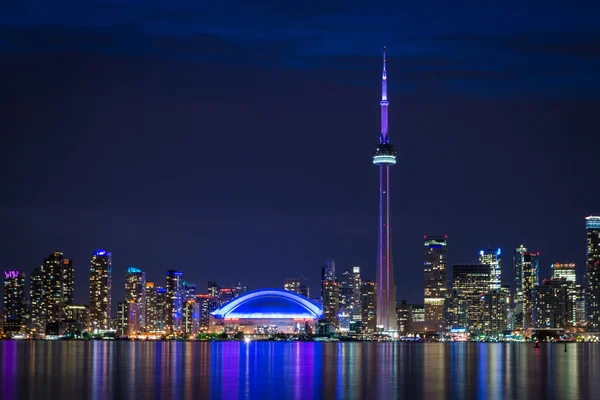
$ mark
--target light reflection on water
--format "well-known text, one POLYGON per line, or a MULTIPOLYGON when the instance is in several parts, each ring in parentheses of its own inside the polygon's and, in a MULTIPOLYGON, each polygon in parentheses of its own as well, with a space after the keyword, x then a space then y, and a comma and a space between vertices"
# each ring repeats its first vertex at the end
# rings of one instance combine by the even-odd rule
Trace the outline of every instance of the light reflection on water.
POLYGON ((270 398, 295 400, 317 398, 369 399, 376 398, 388 399, 403 398, 417 399, 524 398, 567 399, 600 397, 600 344, 568 344, 568 352, 559 344, 543 344, 539 350, 528 344, 491 344, 457 343, 448 344, 382 343, 242 342, 126 342, 96 341, 88 342, 0 341, 0 396, 3 400, 22 399, 94 399, 204 399, 270 398))

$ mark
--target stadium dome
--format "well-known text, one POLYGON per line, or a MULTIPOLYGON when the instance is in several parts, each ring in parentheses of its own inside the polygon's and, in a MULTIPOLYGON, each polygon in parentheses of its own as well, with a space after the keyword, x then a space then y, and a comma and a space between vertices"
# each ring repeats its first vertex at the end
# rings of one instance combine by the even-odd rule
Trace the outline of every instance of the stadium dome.
POLYGON ((280 289, 263 289, 249 292, 235 298, 211 313, 214 318, 227 320, 232 319, 294 319, 315 320, 323 317, 323 308, 318 304, 301 295, 293 292, 280 289))

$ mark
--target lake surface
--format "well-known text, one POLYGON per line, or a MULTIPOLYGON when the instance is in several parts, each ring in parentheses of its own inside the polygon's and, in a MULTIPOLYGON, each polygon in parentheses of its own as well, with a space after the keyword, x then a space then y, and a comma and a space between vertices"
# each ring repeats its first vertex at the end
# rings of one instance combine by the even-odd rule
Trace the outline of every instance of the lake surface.
POLYGON ((81 342, 21 341, 0 341, 0 396, 1 400, 24 399, 239 399, 335 399, 443 399, 532 398, 555 399, 585 399, 600 398, 600 344, 568 344, 568 352, 559 344, 542 344, 540 349, 534 349, 532 344, 414 343, 214 342, 152 342, 100 341, 81 342))

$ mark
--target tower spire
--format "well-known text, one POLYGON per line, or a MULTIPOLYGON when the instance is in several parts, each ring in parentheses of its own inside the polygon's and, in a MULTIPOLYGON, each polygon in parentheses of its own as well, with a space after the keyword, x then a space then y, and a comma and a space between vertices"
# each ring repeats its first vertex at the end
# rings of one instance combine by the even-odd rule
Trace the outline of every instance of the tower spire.
POLYGON ((382 81, 382 98, 380 103, 381 107, 381 131, 380 144, 389 144, 388 129, 388 106, 389 104, 387 98, 387 82, 386 59, 386 47, 384 47, 383 52, 383 58, 382 81))

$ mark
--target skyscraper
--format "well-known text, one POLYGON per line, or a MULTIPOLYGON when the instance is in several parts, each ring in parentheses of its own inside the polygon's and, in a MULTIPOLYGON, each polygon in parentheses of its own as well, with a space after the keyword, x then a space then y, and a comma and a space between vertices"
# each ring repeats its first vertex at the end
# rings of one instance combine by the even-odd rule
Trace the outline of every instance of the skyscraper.
POLYGON ((480 296, 489 290, 489 285, 491 268, 489 264, 453 264, 452 271, 453 276, 452 285, 453 292, 455 293, 454 306, 456 313, 453 323, 455 324, 454 328, 466 328, 471 334, 478 334, 483 332, 484 326, 484 321, 483 317, 484 305, 480 296))
POLYGON ((479 264, 486 264, 490 266, 490 283, 489 290, 499 290, 501 286, 501 249, 499 248, 497 249, 488 249, 479 251, 479 264))
POLYGON ((589 323, 588 330, 595 332, 600 331, 600 216, 588 216, 586 220, 587 252, 586 272, 585 293, 587 319, 589 323))
POLYGON ((104 250, 98 250, 93 254, 90 264, 90 308, 89 317, 91 330, 106 330, 110 328, 111 315, 112 277, 112 263, 111 254, 104 250))
POLYGON ((534 292, 533 326, 536 328, 549 328, 553 329, 565 327, 567 322, 568 286, 566 279, 562 278, 554 279, 544 280, 543 284, 535 287, 534 292))
POLYGON ((165 328, 165 322, 166 292, 165 288, 155 286, 154 282, 146 282, 146 294, 145 317, 146 329, 151 332, 163 331, 165 328))
POLYGON ((527 248, 522 245, 515 250, 513 259, 514 269, 513 268, 514 278, 514 296, 513 294, 514 302, 513 323, 514 329, 521 329, 523 326, 523 255, 528 252, 527 248))
POLYGON ((442 236, 438 237, 434 236, 424 236, 424 292, 425 320, 426 324, 436 331, 440 331, 443 327, 444 323, 444 312, 447 288, 447 275, 446 271, 447 263, 447 236, 442 236))
POLYGON ((381 121, 381 133, 378 146, 373 153, 373 164, 378 165, 380 170, 379 207, 378 236, 378 253, 376 274, 377 306, 377 327, 385 331, 397 329, 396 306, 396 293, 392 253, 392 241, 390 199, 390 166, 396 163, 396 151, 392 145, 388 133, 388 109, 386 63, 386 51, 384 47, 382 78, 381 121))
POLYGON ((376 329, 377 315, 376 317, 377 309, 376 300, 377 302, 376 286, 374 282, 370 281, 365 281, 361 286, 361 301, 362 323, 364 333, 374 333, 376 329))
POLYGON ((57 324, 63 318, 66 306, 73 304, 74 290, 74 272, 72 260, 64 258, 63 252, 54 252, 42 261, 41 265, 34 270, 31 277, 31 326, 37 333, 45 333, 48 323, 57 324))
POLYGON ((539 253, 527 252, 522 254, 522 267, 523 307, 523 323, 522 328, 526 330, 533 328, 534 318, 534 304, 535 288, 539 283, 539 253))
POLYGON ((310 294, 309 288, 305 280, 303 279, 288 278, 284 282, 284 289, 304 296, 309 298, 310 294))
POLYGON ((26 325, 25 317, 26 313, 25 296, 25 274, 15 270, 4 270, 4 305, 3 309, 4 315, 4 333, 8 335, 24 333, 26 325))
POLYGON ((324 319, 331 323, 333 325, 337 327, 338 321, 339 302, 340 292, 340 287, 338 282, 334 281, 325 281, 322 286, 323 294, 323 303, 324 319))
POLYGON ((182 273, 174 270, 169 270, 166 274, 166 291, 165 324, 166 330, 172 333, 177 333, 181 331, 182 325, 182 310, 184 298, 183 283, 182 273))
POLYGON ((324 260, 324 264, 321 269, 321 296, 323 299, 324 295, 323 286, 325 282, 336 281, 335 264, 335 260, 332 258, 328 258, 324 260))
POLYGON ((146 312, 145 313, 146 301, 146 279, 145 272, 130 265, 126 272, 125 295, 125 302, 137 304, 137 309, 132 306, 133 312, 132 311, 129 316, 138 318, 138 321, 132 321, 129 325, 133 328, 137 328, 141 329, 145 328, 146 312))

